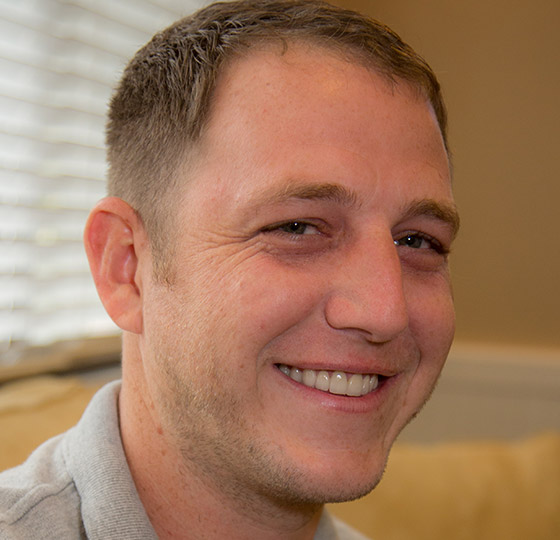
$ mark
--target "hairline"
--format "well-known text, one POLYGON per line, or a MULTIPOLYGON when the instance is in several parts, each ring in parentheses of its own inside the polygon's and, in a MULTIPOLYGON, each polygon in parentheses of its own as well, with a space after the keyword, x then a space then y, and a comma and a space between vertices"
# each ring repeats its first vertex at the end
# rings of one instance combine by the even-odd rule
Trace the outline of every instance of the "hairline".
POLYGON ((386 83, 391 92, 396 92, 400 88, 405 88, 413 92, 419 100, 424 101, 433 115, 445 149, 451 172, 451 156, 432 103, 424 87, 419 83, 393 74, 382 67, 375 57, 349 44, 345 44, 335 41, 330 42, 318 36, 295 36, 280 35, 276 36, 249 36, 250 41, 224 55, 217 70, 206 113, 199 129, 194 136, 185 141, 177 153, 176 164, 171 170, 170 176, 175 177, 179 174, 183 179, 180 185, 176 182, 170 182, 174 189, 180 188, 187 185, 194 175, 185 172, 190 166, 196 174, 196 165, 209 146, 206 136, 215 111, 214 97, 228 69, 235 69, 235 64, 249 57, 253 54, 273 50, 275 45, 279 45, 283 48, 279 56, 284 56, 290 47, 302 45, 308 46, 308 50, 317 49, 351 65, 361 67, 380 77, 386 83))

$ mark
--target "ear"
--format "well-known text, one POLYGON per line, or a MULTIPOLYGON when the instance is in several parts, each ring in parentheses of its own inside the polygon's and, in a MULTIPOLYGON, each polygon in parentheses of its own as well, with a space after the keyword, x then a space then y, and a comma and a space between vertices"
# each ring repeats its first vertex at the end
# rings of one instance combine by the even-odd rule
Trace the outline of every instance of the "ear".
POLYGON ((141 221, 133 209, 121 199, 114 197, 109 197, 102 200, 94 207, 89 216, 84 233, 84 243, 92 275, 100 298, 108 314, 121 329, 138 334, 142 332, 143 325, 142 314, 142 284, 140 268, 145 259, 149 262, 150 252, 146 233, 141 221))

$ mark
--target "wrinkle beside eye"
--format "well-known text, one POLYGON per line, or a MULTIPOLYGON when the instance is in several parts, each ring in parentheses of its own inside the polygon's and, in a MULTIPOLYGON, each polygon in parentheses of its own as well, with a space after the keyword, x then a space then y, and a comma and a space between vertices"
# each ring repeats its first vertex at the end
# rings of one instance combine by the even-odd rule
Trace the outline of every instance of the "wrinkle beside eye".
POLYGON ((217 249, 234 245, 249 244, 254 240, 254 235, 235 233, 225 229, 218 231, 198 231, 197 235, 193 235, 184 243, 187 245, 191 244, 196 245, 199 251, 203 251, 207 249, 217 249))
POLYGON ((200 235, 193 243, 196 247, 196 252, 200 254, 204 260, 211 259, 214 265, 218 261, 224 264, 231 264, 232 268, 237 266, 245 261, 253 258, 261 252, 258 240, 255 236, 242 235, 224 231, 219 233, 213 232, 200 235))

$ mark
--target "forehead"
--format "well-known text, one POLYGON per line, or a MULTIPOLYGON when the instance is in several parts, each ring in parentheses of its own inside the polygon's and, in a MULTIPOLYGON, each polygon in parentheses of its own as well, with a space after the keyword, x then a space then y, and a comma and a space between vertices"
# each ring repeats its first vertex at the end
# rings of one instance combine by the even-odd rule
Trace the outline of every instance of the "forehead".
MULTIPOLYGON (((413 179, 429 173, 430 178, 440 183, 450 198, 449 166, 441 134, 432 108, 420 92, 405 83, 393 83, 362 63, 353 63, 339 53, 307 43, 292 44, 286 48, 270 47, 256 49, 232 60, 220 75, 213 98, 212 110, 207 127, 200 141, 200 162, 210 168, 213 164, 228 163, 229 176, 242 179, 244 191, 249 192, 252 186, 257 193, 275 175, 292 184, 299 180, 337 183, 356 176, 370 175, 374 184, 381 176, 387 185, 393 177, 404 176, 413 179)), ((223 175, 215 174, 211 190, 219 190, 223 175)), ((425 196, 418 192, 417 198, 425 196)))

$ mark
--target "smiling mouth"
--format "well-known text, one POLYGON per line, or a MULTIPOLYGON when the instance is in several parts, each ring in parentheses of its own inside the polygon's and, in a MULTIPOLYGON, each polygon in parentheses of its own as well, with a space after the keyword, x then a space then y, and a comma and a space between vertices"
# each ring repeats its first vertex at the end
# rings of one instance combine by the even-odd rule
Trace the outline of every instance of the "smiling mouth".
POLYGON ((375 391, 378 387, 383 377, 376 374, 365 374, 347 373, 340 371, 327 371, 323 370, 319 371, 308 369, 302 369, 282 364, 275 364, 280 371, 293 380, 306 386, 312 388, 336 395, 342 395, 354 397, 360 397, 375 391))

